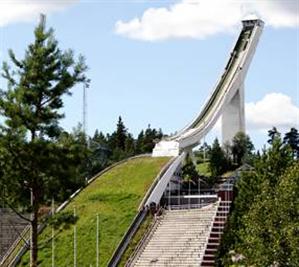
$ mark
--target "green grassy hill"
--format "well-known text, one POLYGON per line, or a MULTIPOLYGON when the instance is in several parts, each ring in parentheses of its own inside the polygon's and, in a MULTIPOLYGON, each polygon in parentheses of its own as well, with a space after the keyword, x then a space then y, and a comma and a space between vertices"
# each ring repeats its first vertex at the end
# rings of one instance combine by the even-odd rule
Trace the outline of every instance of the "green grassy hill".
POLYGON ((199 174, 202 175, 207 176, 211 176, 211 173, 209 169, 209 162, 203 162, 205 163, 200 163, 196 165, 196 168, 199 174))
MULTIPOLYGON (((130 160, 113 168, 99 177, 88 186, 77 196, 72 201, 65 209, 65 211, 72 211, 76 208, 76 213, 79 217, 77 224, 77 266, 83 267, 88 266, 95 266, 96 260, 96 226, 97 214, 99 214, 100 228, 100 245, 99 249, 100 259, 100 266, 106 266, 115 249, 135 216, 140 202, 156 176, 164 165, 168 162, 169 158, 159 158, 143 157, 130 160)), ((73 224, 69 228, 57 230, 55 238, 55 266, 64 267, 73 266, 73 224)), ((47 267, 51 266, 52 249, 51 244, 51 227, 47 227, 40 236, 39 266, 47 267)), ((20 266, 28 266, 29 262, 29 254, 27 253, 23 258, 20 266)))

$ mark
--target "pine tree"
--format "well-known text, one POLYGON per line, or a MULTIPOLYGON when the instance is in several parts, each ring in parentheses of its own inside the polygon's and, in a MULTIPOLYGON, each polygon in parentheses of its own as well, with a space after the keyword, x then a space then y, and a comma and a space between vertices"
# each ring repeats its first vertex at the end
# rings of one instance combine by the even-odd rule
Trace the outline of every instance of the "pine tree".
POLYGON ((186 188, 191 188, 198 184, 199 179, 199 175, 194 164, 190 155, 188 153, 187 155, 181 170, 182 172, 182 176, 184 184, 182 185, 186 188))
POLYGON ((107 143, 107 141, 105 135, 103 133, 98 131, 99 130, 96 130, 94 135, 92 139, 92 141, 98 144, 99 144, 103 145, 107 143))
POLYGON ((291 128, 290 131, 285 134, 283 141, 284 143, 289 145, 291 148, 293 152, 294 158, 295 156, 298 160, 299 158, 299 134, 297 129, 295 128, 291 128))
POLYGON ((246 157, 251 154, 254 148, 254 147, 248 135, 244 135, 246 134, 242 132, 238 132, 234 137, 232 141, 232 145, 231 148, 234 161, 238 166, 245 162, 246 157))
POLYGON ((244 256, 244 262, 239 262, 240 266, 269 266, 277 262, 279 266, 298 266, 287 263, 299 258, 298 249, 298 239, 294 234, 297 222, 296 211, 298 214, 298 206, 296 202, 298 198, 298 187, 293 186, 298 180, 298 165, 292 157, 292 153, 288 146, 283 145, 281 140, 278 136, 273 142, 269 149, 263 151, 262 155, 256 158, 254 166, 254 170, 242 173, 236 184, 235 193, 236 197, 233 204, 233 210, 230 216, 227 229, 222 240, 221 248, 218 254, 224 264, 219 266, 228 266, 232 265, 230 251, 235 251, 236 253, 244 256), (288 170, 295 170, 290 177, 292 184, 285 183, 285 178, 291 171, 288 170), (283 183, 285 188, 279 188, 279 183, 283 183), (288 224, 292 227, 283 226, 284 223, 288 224), (292 240, 288 239, 292 236, 296 237, 292 240), (279 200, 275 202, 277 196, 279 200))
POLYGON ((83 57, 79 57, 79 61, 75 63, 72 50, 63 52, 58 48, 58 44, 54 37, 52 29, 46 31, 45 17, 41 16, 40 22, 34 32, 35 41, 27 47, 24 59, 18 60, 12 50, 8 52, 15 69, 11 70, 7 63, 3 63, 3 77, 8 81, 8 90, 0 90, 0 114, 6 119, 0 130, 1 164, 3 173, 2 178, 6 191, 10 194, 6 201, 12 206, 20 200, 19 192, 26 192, 27 196, 31 193, 31 201, 28 205, 32 215, 30 220, 31 228, 31 266, 36 267, 38 260, 38 211, 48 192, 51 184, 59 185, 63 168, 64 149, 58 144, 57 140, 61 132, 59 121, 64 115, 60 112, 63 105, 62 96, 71 94, 70 89, 80 82, 87 82, 85 75, 86 68, 83 57))
POLYGON ((161 128, 159 128, 158 132, 156 137, 160 140, 161 140, 163 136, 163 132, 161 128))
POLYGON ((137 154, 141 154, 144 153, 144 131, 142 130, 139 134, 136 141, 136 152, 137 154))
POLYGON ((218 139, 216 138, 212 146, 210 154, 210 169, 212 176, 217 176, 221 174, 226 170, 228 169, 228 163, 226 159, 223 151, 220 146, 218 139))
MULTIPOLYGON (((246 201, 250 203, 247 213, 242 219, 244 227, 239 233, 240 239, 240 243, 238 247, 245 256, 245 266, 269 266, 273 265, 280 266, 297 266, 299 262, 299 251, 298 247, 299 241, 299 237, 296 233, 298 224, 299 206, 298 197, 299 189, 298 185, 299 179, 299 164, 293 164, 290 156, 288 164, 281 164, 279 167, 279 172, 276 172, 275 179, 270 171, 262 173, 263 179, 260 178, 261 183, 259 186, 260 194, 256 194, 252 200, 248 199, 246 201), (280 172, 280 176, 276 175, 280 172)), ((281 163, 286 163, 285 159, 280 158, 275 147, 276 153, 268 156, 275 160, 279 159, 281 163)), ((282 146, 280 150, 285 150, 282 146)))
POLYGON ((125 143, 127 136, 127 130, 122 120, 121 116, 120 115, 118 120, 117 127, 115 134, 115 144, 117 148, 124 151, 125 149, 125 143))
POLYGON ((143 146, 144 152, 146 153, 151 153, 154 146, 154 142, 153 141, 155 137, 156 132, 155 129, 151 129, 151 126, 150 123, 145 131, 143 146))
POLYGON ((134 155, 135 153, 135 141, 132 135, 133 134, 128 133, 128 134, 125 141, 125 149, 126 157, 129 157, 134 155))
POLYGON ((90 162, 90 175, 94 175, 104 169, 110 162, 110 157, 112 153, 111 149, 108 147, 108 143, 109 135, 105 136, 103 133, 96 130, 93 137, 91 138, 90 143, 90 150, 91 155, 89 160, 90 162))
POLYGON ((64 178, 53 184, 49 182, 49 186, 53 188, 44 192, 50 195, 44 197, 45 200, 49 201, 54 197, 56 201, 63 201, 79 188, 84 185, 87 177, 90 176, 90 167, 91 151, 88 146, 88 140, 86 134, 83 132, 81 123, 70 132, 72 133, 64 132, 59 136, 57 141, 57 145, 63 148, 62 154, 57 157, 61 159, 60 169, 61 168, 60 174, 59 176, 64 178))
POLYGON ((275 139, 280 138, 281 135, 280 132, 279 133, 276 127, 273 127, 272 129, 268 131, 268 134, 269 138, 267 142, 270 144, 272 144, 273 143, 275 139))

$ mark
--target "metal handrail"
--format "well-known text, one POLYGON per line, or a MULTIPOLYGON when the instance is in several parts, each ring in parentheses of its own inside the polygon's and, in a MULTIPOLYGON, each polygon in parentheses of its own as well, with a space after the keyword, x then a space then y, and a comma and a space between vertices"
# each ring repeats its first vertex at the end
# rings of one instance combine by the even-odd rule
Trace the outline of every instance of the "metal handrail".
POLYGON ((163 213, 164 210, 160 208, 158 212, 162 212, 162 215, 158 216, 160 217, 155 217, 154 221, 150 227, 149 227, 136 247, 128 260, 125 265, 125 267, 129 267, 134 265, 133 264, 137 261, 139 256, 142 251, 142 250, 148 243, 152 236, 153 236, 154 232, 158 226, 159 223, 163 217, 164 216, 163 213))
MULTIPOLYGON (((94 181, 108 171, 117 166, 121 164, 129 161, 133 159, 140 158, 148 156, 150 156, 150 154, 141 154, 139 155, 133 156, 112 164, 92 177, 88 180, 86 185, 80 188, 76 191, 64 202, 56 209, 54 213, 60 212, 62 210, 69 204, 71 200, 77 196, 85 187, 94 181)), ((27 250, 28 248, 29 238, 25 243, 19 250, 15 257, 9 262, 5 265, 4 265, 5 261, 9 260, 9 258, 14 249, 16 249, 18 245, 19 245, 21 240, 17 241, 16 242, 15 246, 11 246, 10 248, 10 252, 5 254, 7 256, 1 261, 0 266, 11 266, 15 266, 27 250)), ((45 228, 46 224, 45 222, 44 224, 40 225, 38 231, 39 229, 39 233, 45 228)), ((30 229, 30 225, 29 227, 24 234, 24 237, 30 229)))
POLYGON ((6 263, 7 259, 8 261, 10 256, 13 252, 13 251, 22 241, 26 243, 24 244, 28 244, 25 242, 28 241, 23 239, 26 238, 26 234, 30 231, 30 225, 27 225, 22 231, 15 241, 13 242, 2 258, 1 263, 0 261, 0 266, 5 266, 5 264, 9 265, 9 263, 6 263))
POLYGON ((165 173, 172 164, 175 161, 176 157, 172 157, 167 163, 161 170, 156 177, 148 190, 145 195, 140 204, 138 208, 138 210, 142 210, 144 207, 144 206, 151 194, 154 189, 165 173))
POLYGON ((210 202, 210 203, 193 204, 175 205, 171 205, 171 210, 182 210, 195 209, 202 208, 209 205, 214 204, 210 202))
POLYGON ((129 228, 122 238, 112 256, 109 261, 108 265, 106 266, 111 267, 116 267, 120 261, 122 256, 127 248, 129 244, 130 241, 137 231, 143 221, 145 217, 148 212, 148 208, 143 210, 138 212, 138 213, 135 217, 129 228))

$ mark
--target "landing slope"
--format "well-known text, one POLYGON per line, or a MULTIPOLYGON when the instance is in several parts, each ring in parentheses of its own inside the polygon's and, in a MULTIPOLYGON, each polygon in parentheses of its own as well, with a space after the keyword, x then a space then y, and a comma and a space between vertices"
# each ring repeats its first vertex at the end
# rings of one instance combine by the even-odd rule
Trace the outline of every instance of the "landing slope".
MULTIPOLYGON (((96 215, 99 214, 100 236, 99 255, 100 253, 100 266, 107 266, 108 261, 137 212, 138 206, 156 176, 164 165, 168 162, 169 158, 165 157, 161 158, 144 157, 132 159, 117 166, 100 176, 82 191, 65 209, 65 211, 73 211, 74 207, 79 218, 77 222, 77 266, 96 266, 96 215)), ((73 225, 69 228, 56 231, 55 242, 55 266, 64 267, 73 266, 73 225)), ((51 241, 51 227, 46 227, 40 237, 40 243, 42 247, 39 252, 40 266, 52 266, 51 260, 52 254, 51 241), (42 245, 46 240, 50 241, 42 245)), ((22 259, 21 266, 27 266, 29 261, 28 252, 22 259)))

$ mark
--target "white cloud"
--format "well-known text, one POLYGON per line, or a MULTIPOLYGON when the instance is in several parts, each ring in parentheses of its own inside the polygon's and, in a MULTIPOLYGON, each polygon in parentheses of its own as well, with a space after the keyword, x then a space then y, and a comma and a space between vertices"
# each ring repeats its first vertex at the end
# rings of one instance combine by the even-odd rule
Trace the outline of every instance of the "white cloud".
POLYGON ((40 13, 49 14, 58 11, 62 10, 79 1, 77 0, 0 0, 0 27, 6 26, 6 25, 19 22, 29 22, 37 19, 40 13))
POLYGON ((137 17, 125 22, 121 20, 117 21, 115 27, 116 33, 133 39, 137 39, 147 41, 156 41, 174 38, 195 38, 202 39, 214 34, 231 32, 239 25, 240 20, 252 15, 262 18, 268 25, 275 27, 297 27, 299 24, 299 17, 298 13, 299 5, 297 0, 274 0, 253 1, 241 0, 237 1, 233 0, 182 0, 181 2, 173 4, 168 7, 156 8, 148 8, 139 19, 137 17))
POLYGON ((298 0, 267 0, 265 1, 256 1, 255 5, 255 9, 257 13, 261 15, 262 19, 264 19, 267 24, 274 27, 299 27, 299 4, 298 0))
POLYGON ((280 129, 285 130, 294 127, 299 128, 299 107, 295 105, 290 97, 284 94, 280 93, 271 93, 266 95, 265 95, 263 99, 254 103, 247 103, 245 107, 247 128, 250 130, 268 130, 274 126, 280 129))
MULTIPOLYGON (((299 128, 299 107, 295 105, 290 97, 284 94, 280 93, 269 93, 264 96, 260 101, 254 102, 245 103, 245 113, 246 129, 250 131, 263 131, 271 129, 274 126, 282 131, 288 130, 292 127, 299 128)), ((213 132, 217 134, 221 134, 221 117, 220 117, 213 128, 213 132)))

